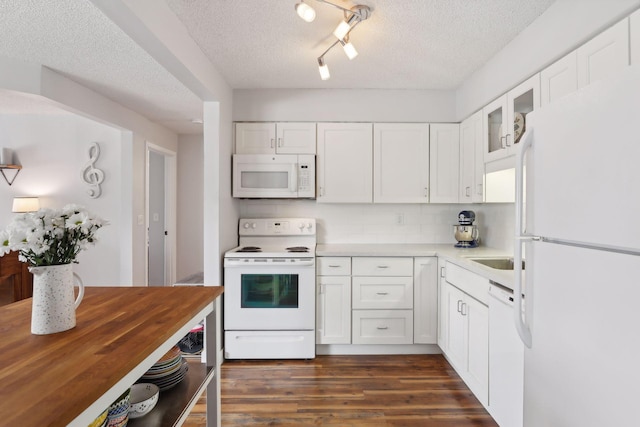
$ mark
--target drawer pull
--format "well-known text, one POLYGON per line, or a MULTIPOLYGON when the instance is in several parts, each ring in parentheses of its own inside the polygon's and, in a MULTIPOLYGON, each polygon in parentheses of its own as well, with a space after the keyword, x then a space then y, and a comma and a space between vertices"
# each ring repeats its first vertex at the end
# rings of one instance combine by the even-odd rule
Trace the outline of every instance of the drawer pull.
POLYGON ((377 292, 377 295, 388 295, 388 292, 377 292))
POLYGON ((384 269, 389 268, 389 266, 383 265, 379 266, 376 267, 379 268, 384 269))
POLYGON ((342 266, 339 265, 329 265, 330 268, 338 268, 342 266))
POLYGON ((458 300, 457 303, 457 310, 460 314, 461 312, 461 308, 462 300, 458 300))
POLYGON ((389 328, 386 326, 378 326, 377 329, 380 330, 386 330, 389 328))

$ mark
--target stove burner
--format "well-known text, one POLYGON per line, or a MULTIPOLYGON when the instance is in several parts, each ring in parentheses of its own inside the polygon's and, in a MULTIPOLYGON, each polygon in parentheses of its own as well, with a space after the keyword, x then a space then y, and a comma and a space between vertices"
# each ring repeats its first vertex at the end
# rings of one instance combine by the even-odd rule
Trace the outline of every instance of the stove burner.
POLYGON ((252 246, 246 246, 237 250, 237 252, 244 252, 242 253, 251 252, 262 252, 262 250, 260 247, 252 246))
POLYGON ((292 247, 288 247, 285 249, 289 252, 305 253, 309 252, 309 248, 302 246, 296 246, 292 247))

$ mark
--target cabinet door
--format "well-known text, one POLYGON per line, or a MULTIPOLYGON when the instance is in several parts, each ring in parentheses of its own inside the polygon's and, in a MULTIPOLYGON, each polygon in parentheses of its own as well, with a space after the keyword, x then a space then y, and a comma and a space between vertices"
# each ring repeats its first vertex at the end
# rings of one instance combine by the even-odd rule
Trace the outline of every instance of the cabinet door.
POLYGON ((461 123, 460 128, 460 183, 459 202, 464 203, 469 203, 482 202, 484 198, 483 193, 484 160, 482 149, 482 126, 483 122, 482 117, 482 112, 479 111, 461 123))
POLYGON ((640 9, 630 16, 630 64, 640 64, 640 9))
POLYGON ((372 123, 318 123, 317 127, 318 135, 317 174, 318 189, 317 194, 317 203, 372 203, 372 159, 373 155, 372 138, 372 123))
POLYGON ((459 190, 459 124, 430 124, 430 182, 429 201, 432 203, 457 203, 459 190))
POLYGON ((438 313, 438 295, 437 258, 433 257, 421 257, 414 260, 414 337, 414 343, 431 344, 437 343, 438 313))
POLYGON ((577 49, 578 88, 582 88, 595 81, 608 76, 613 72, 629 65, 629 19, 624 19, 619 23, 604 31, 577 49))
POLYGON ((285 122, 287 123, 277 123, 276 128, 277 139, 276 142, 276 152, 282 154, 316 154, 316 123, 285 122))
POLYGON ((318 344, 351 344, 351 289, 349 276, 318 276, 318 292, 316 322, 316 336, 318 344))
POLYGON ((543 70, 540 74, 541 78, 541 105, 544 106, 568 94, 576 91, 578 87, 577 78, 577 52, 573 51, 543 70))
POLYGON ((373 126, 374 134, 374 203, 428 203, 429 167, 429 124, 377 123, 373 126))
POLYGON ((444 286, 446 302, 448 310, 447 325, 448 323, 447 334, 448 350, 447 355, 456 369, 462 372, 466 371, 467 350, 466 343, 466 319, 461 313, 462 307, 465 297, 464 293, 450 284, 444 286))
POLYGON ((275 123, 235 123, 235 150, 236 154, 268 154, 275 153, 276 137, 276 127, 275 123))
POLYGON ((493 101, 483 108, 484 126, 484 133, 483 137, 484 143, 484 162, 487 163, 502 158, 506 155, 506 147, 505 136, 508 130, 505 126, 507 114, 507 95, 503 96, 493 101))
POLYGON ((466 318, 467 328, 467 339, 468 345, 467 366, 468 374, 465 379, 471 390, 480 401, 486 406, 488 403, 488 371, 489 363, 488 358, 489 354, 488 341, 489 337, 488 326, 488 307, 471 297, 467 295, 462 307, 462 314, 466 318))
POLYGON ((536 74, 519 85, 508 92, 507 97, 508 101, 507 106, 508 106, 507 117, 508 129, 505 138, 505 143, 508 151, 508 155, 515 155, 515 147, 519 142, 523 135, 526 127, 526 115, 540 107, 540 75, 536 74))

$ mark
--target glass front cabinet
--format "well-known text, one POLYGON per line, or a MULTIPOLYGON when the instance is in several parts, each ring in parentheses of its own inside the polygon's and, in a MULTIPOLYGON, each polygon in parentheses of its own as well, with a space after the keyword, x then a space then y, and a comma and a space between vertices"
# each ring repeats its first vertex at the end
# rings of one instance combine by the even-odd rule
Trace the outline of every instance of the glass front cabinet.
POLYGON ((526 128, 526 115, 540 106, 540 76, 536 74, 507 93, 484 107, 483 114, 485 122, 484 161, 487 163, 514 155, 516 146, 519 142, 526 128))

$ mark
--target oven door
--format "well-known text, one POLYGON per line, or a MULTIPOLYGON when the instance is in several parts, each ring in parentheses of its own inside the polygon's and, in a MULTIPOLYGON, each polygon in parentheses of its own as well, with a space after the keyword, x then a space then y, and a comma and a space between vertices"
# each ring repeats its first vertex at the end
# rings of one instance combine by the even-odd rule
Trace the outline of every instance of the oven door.
POLYGON ((290 260, 225 260, 225 283, 224 312, 225 330, 313 330, 315 326, 315 263, 313 258, 290 265, 290 260))

